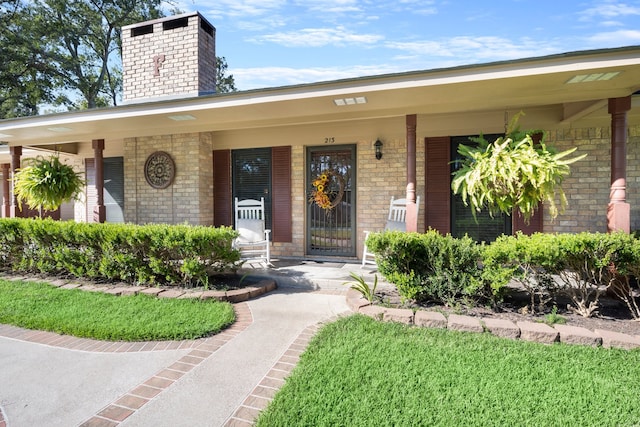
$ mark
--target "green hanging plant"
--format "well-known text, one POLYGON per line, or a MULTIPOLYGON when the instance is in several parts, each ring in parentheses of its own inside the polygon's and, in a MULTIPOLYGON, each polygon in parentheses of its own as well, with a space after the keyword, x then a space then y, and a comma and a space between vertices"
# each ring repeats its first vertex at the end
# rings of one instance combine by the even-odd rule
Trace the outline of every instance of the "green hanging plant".
POLYGON ((17 170, 13 179, 14 191, 21 210, 23 202, 33 209, 37 208, 42 216, 43 210, 54 211, 59 208, 62 203, 78 198, 82 192, 85 184, 79 173, 75 172, 71 166, 61 163, 57 155, 47 158, 40 157, 24 160, 25 166, 17 170))
POLYGON ((565 209, 568 201, 561 187, 562 180, 570 173, 569 165, 584 158, 586 154, 567 159, 577 148, 573 148, 559 153, 545 145, 543 140, 535 144, 531 136, 535 132, 521 132, 516 126, 518 119, 524 113, 518 113, 510 122, 505 137, 500 137, 493 142, 486 141, 482 135, 472 140, 478 143, 477 147, 462 145, 458 146, 458 152, 463 158, 460 168, 453 173, 452 189, 455 194, 460 194, 465 205, 471 207, 473 215, 486 208, 492 216, 501 213, 511 214, 515 207, 519 209, 527 224, 541 201, 548 206, 552 219, 565 209))

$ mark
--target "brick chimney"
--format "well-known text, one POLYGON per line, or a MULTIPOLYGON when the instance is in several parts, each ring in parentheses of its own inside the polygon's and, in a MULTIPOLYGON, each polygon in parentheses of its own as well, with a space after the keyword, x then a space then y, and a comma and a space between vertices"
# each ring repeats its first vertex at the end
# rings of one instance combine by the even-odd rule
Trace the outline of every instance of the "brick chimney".
POLYGON ((210 94, 215 92, 216 80, 215 28, 197 12, 193 12, 130 25, 122 27, 123 97, 125 103, 158 99, 166 99, 188 97, 210 94))

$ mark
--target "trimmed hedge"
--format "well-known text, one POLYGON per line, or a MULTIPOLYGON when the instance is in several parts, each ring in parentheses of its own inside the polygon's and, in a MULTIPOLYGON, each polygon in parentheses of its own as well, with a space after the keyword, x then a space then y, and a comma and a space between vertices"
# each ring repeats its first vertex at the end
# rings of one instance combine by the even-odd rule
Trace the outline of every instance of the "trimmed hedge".
POLYGON ((167 285, 208 285, 208 277, 211 273, 233 270, 239 265, 240 253, 231 247, 237 232, 227 227, 216 228, 203 226, 171 225, 94 224, 45 220, 19 219, 1 219, 0 224, 0 269, 16 272, 41 273, 51 275, 70 275, 81 278, 116 280, 132 284, 167 285))
MULTIPOLYGON (((598 312, 600 296, 613 287, 620 277, 634 271, 634 267, 640 262, 640 253, 637 240, 631 235, 624 233, 594 233, 585 232, 576 234, 550 234, 538 233, 528 236, 520 234, 501 237, 486 248, 484 259, 487 268, 510 268, 514 276, 528 291, 539 295, 540 301, 544 306, 544 296, 548 295, 552 299, 558 294, 566 295, 571 299, 573 311, 585 317, 590 317, 598 312)), ((535 302, 532 294, 532 310, 535 302)))
POLYGON ((459 239, 430 230, 424 234, 395 232, 371 233, 366 242, 371 251, 375 253, 379 270, 387 280, 395 284, 403 298, 424 302, 433 301, 449 304, 464 298, 480 299, 489 298, 496 302, 503 296, 509 281, 514 280, 520 283, 530 295, 531 310, 545 311, 547 304, 561 294, 569 297, 575 312, 586 317, 596 314, 599 308, 599 298, 608 290, 623 300, 636 318, 640 318, 640 310, 632 278, 640 275, 640 240, 625 233, 600 233, 554 234, 538 233, 528 236, 521 234, 500 237, 489 245, 479 244, 468 237, 459 239))
POLYGON ((423 234, 392 231, 370 234, 366 242, 369 249, 375 253, 379 270, 387 280, 396 285, 403 299, 412 299, 418 302, 439 302, 450 304, 463 297, 475 299, 496 296, 504 284, 497 280, 488 280, 480 266, 483 247, 468 237, 457 239, 449 235, 443 236, 432 229, 423 234))

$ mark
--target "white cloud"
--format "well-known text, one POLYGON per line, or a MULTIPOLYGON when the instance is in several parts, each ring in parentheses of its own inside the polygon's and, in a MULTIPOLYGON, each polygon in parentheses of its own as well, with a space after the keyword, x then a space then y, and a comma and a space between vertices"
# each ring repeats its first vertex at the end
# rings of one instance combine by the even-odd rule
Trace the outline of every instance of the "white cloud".
POLYGON ((560 50, 552 43, 526 39, 522 39, 516 42, 505 38, 490 36, 475 37, 467 36, 460 36, 436 41, 389 42, 385 43, 386 47, 403 51, 417 56, 430 57, 454 57, 463 59, 467 63, 479 61, 513 59, 554 53, 560 50))
POLYGON ((640 43, 640 30, 618 30, 618 31, 598 33, 592 36, 588 37, 588 40, 593 43, 597 44, 601 47, 617 47, 636 44, 640 43))
POLYGON ((627 3, 619 3, 610 1, 602 4, 598 4, 591 8, 585 10, 580 13, 581 18, 580 19, 584 21, 591 21, 591 20, 604 17, 609 19, 611 18, 628 16, 633 15, 640 15, 640 7, 626 4, 627 3))
POLYGON ((392 73, 403 71, 396 65, 386 65, 367 66, 316 68, 265 67, 255 68, 237 68, 229 71, 233 74, 236 85, 239 89, 245 90, 287 85, 293 85, 343 79, 392 73))
POLYGON ((260 16, 271 13, 276 10, 278 10, 286 5, 286 0, 217 0, 213 2, 207 11, 207 15, 210 15, 214 17, 223 17, 221 16, 248 18, 253 17, 260 16))
POLYGON ((288 24, 286 20, 278 16, 274 16, 267 18, 263 19, 259 19, 248 21, 243 20, 236 23, 236 26, 239 30, 253 32, 258 32, 268 30, 272 30, 275 28, 279 28, 284 27, 288 24))
POLYGON ((609 21, 605 20, 600 22, 599 25, 605 27, 618 27, 623 26, 623 23, 622 23, 618 21, 611 20, 609 21))
POLYGON ((327 13, 338 13, 336 14, 345 13, 358 12, 363 11, 359 5, 357 0, 305 0, 303 1, 297 1, 296 4, 306 8, 311 11, 327 13))
POLYGON ((350 31, 341 26, 335 28, 309 28, 296 31, 267 34, 251 38, 250 41, 259 42, 268 42, 290 47, 320 47, 330 45, 338 46, 353 45, 371 45, 380 41, 385 37, 374 34, 358 34, 350 31))

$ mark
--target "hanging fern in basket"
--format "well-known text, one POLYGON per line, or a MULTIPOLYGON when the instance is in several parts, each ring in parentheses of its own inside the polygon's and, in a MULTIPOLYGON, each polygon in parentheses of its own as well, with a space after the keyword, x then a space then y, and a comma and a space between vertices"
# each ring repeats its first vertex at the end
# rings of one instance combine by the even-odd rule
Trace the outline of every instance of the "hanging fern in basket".
POLYGON ((453 173, 452 189, 455 194, 460 194, 465 205, 471 207, 473 215, 486 208, 492 216, 501 213, 511 214, 515 207, 519 209, 527 224, 540 202, 545 203, 552 218, 557 217, 558 213, 563 211, 568 203, 560 184, 570 172, 569 165, 584 158, 586 154, 567 159, 577 148, 557 153, 542 142, 535 143, 529 133, 519 131, 515 126, 522 112, 511 120, 505 137, 500 137, 493 142, 488 142, 481 136, 472 140, 478 143, 477 147, 462 145, 458 146, 458 152, 463 158, 460 168, 453 173))
POLYGON ((39 209, 41 216, 43 210, 54 211, 59 208, 62 203, 78 198, 83 189, 85 184, 79 173, 75 172, 71 166, 61 163, 57 155, 49 158, 38 157, 24 160, 25 166, 19 169, 13 178, 14 192, 19 203, 20 209, 22 209, 22 203, 26 203, 29 207, 39 209))

